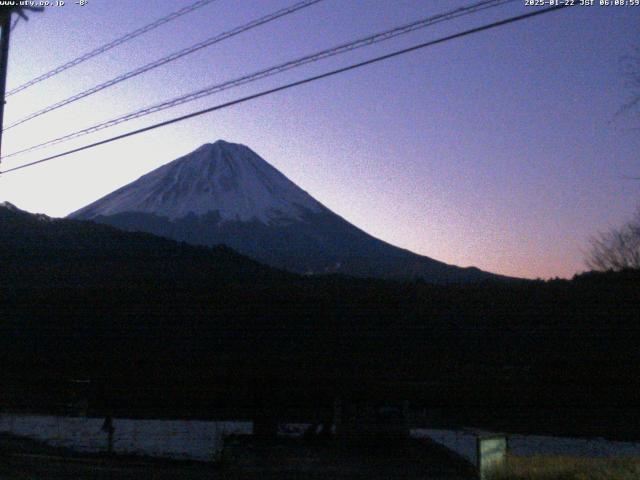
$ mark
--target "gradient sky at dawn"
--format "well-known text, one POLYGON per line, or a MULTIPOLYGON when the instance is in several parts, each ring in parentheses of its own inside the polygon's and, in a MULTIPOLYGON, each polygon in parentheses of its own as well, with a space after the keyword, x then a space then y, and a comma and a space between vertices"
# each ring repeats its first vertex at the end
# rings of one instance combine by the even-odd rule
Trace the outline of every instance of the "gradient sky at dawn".
MULTIPOLYGON (((460 39, 321 81, 0 177, 0 198, 29 211, 62 217, 161 165, 217 139, 246 144, 326 206, 369 233, 388 242, 452 264, 523 277, 569 277, 585 268, 583 259, 590 235, 625 222, 640 203, 640 182, 626 178, 640 175, 640 115, 615 115, 629 97, 623 74, 623 57, 640 47, 640 7, 594 7, 575 7, 460 39)), ((142 107, 350 40, 466 4, 472 0, 328 0, 164 66, 4 133, 3 154, 142 107)), ((185 0, 89 0, 83 8, 68 0, 64 7, 51 7, 16 25, 12 38, 7 84, 10 89, 85 52, 193 2, 185 0)), ((8 99, 5 115, 7 123, 121 73, 290 4, 296 0, 220 0, 8 99)), ((343 65, 529 10, 521 1, 430 28, 156 114, 62 145, 4 161, 4 169, 50 154, 343 65)))

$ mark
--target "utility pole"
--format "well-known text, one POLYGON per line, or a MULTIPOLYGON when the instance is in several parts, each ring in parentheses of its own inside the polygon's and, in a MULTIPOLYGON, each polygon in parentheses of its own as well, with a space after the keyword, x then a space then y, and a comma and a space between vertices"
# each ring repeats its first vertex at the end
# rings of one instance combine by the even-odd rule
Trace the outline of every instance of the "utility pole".
POLYGON ((0 30, 1 28, 0 47, 0 163, 1 161, 3 124, 5 100, 8 57, 10 36, 11 24, 12 10, 7 10, 0 12, 1 17, 0 30))
POLYGON ((6 102, 5 98, 9 48, 11 28, 12 13, 16 13, 27 22, 28 18, 24 12, 25 10, 39 12, 43 11, 44 7, 26 7, 21 6, 13 7, 0 7, 0 27, 1 31, 0 38, 0 163, 1 161, 2 143, 4 108, 6 102))

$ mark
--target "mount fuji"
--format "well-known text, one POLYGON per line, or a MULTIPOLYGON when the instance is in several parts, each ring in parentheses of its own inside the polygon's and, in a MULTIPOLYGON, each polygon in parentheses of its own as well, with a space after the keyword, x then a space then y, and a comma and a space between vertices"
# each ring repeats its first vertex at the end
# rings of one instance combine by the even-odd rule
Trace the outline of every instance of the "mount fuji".
POLYGON ((241 253, 268 265, 303 274, 343 273, 351 276, 403 279, 421 278, 434 283, 468 282, 507 278, 482 271, 474 267, 462 268, 446 264, 391 245, 373 237, 331 211, 297 186, 248 147, 219 140, 212 144, 206 144, 71 214, 71 218, 108 224, 129 231, 142 231, 197 245, 210 245, 226 244, 241 253))

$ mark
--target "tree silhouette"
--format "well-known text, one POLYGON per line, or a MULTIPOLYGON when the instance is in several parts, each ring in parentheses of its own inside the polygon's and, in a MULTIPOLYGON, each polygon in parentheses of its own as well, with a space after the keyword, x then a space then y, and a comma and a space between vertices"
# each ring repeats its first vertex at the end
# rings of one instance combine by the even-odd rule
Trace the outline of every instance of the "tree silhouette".
POLYGON ((639 208, 633 219, 620 228, 614 229, 596 236, 591 239, 591 248, 586 260, 587 266, 593 270, 604 271, 612 270, 617 271, 628 269, 640 269, 640 210, 639 208))
MULTIPOLYGON (((627 269, 640 269, 640 207, 634 217, 620 228, 612 229, 607 232, 598 234, 590 239, 590 249, 586 258, 586 264, 590 269, 600 271, 619 271, 627 269)), ((625 114, 637 113, 640 108, 640 46, 635 46, 631 52, 622 58, 622 71, 625 82, 625 87, 628 93, 628 99, 618 111, 618 115, 625 114)))
POLYGON ((623 104, 618 113, 619 114, 626 113, 630 113, 638 109, 640 105, 640 46, 636 46, 631 53, 622 57, 622 72, 624 79, 624 84, 628 94, 628 98, 627 102, 623 104))

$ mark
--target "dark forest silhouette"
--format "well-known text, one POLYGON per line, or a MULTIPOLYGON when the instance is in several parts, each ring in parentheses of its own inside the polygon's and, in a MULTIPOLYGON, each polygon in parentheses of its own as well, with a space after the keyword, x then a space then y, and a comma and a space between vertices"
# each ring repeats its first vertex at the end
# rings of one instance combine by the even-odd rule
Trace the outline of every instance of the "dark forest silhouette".
POLYGON ((303 277, 265 267, 224 247, 200 248, 140 233, 129 233, 89 222, 58 220, 0 207, 0 299, 2 402, 6 407, 50 411, 67 401, 71 383, 89 379, 88 393, 93 411, 127 415, 187 417, 250 416, 263 407, 290 419, 307 409, 328 407, 337 395, 378 399, 409 399, 415 407, 437 408, 445 420, 522 429, 595 432, 627 438, 637 436, 638 391, 640 274, 637 270, 584 274, 565 280, 437 286, 419 281, 405 283, 338 276, 303 277))

